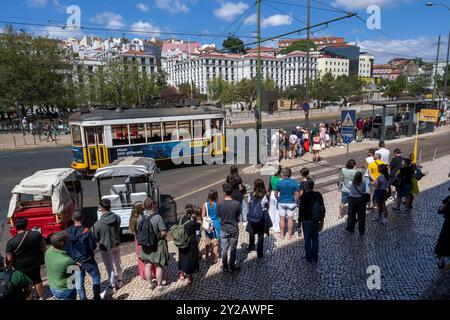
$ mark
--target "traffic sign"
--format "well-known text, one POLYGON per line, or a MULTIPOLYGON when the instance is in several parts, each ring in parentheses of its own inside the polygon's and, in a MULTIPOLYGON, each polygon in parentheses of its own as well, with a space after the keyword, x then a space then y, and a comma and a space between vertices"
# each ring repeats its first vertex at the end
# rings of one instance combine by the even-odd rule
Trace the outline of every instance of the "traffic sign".
POLYGON ((356 124, 356 110, 344 110, 342 111, 341 112, 341 129, 342 139, 345 144, 347 144, 351 143, 354 139, 354 132, 356 124))

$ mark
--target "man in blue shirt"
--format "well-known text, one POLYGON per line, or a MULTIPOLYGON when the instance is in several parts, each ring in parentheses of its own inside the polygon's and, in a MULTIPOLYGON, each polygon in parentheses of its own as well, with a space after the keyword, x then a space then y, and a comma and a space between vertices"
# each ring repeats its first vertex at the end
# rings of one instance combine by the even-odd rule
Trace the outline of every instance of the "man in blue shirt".
POLYGON ((290 178, 292 174, 292 170, 289 168, 283 168, 281 172, 281 180, 279 180, 274 191, 276 197, 278 202, 278 209, 280 217, 280 239, 284 239, 285 221, 286 215, 288 219, 288 228, 287 239, 290 240, 293 233, 293 218, 297 205, 297 201, 299 197, 299 184, 294 180, 290 178))

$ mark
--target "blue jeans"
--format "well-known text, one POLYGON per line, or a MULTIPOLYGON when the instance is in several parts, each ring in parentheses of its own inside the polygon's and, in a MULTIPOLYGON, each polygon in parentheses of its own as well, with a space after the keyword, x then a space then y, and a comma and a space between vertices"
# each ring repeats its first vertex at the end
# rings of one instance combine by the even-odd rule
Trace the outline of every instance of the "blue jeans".
POLYGON ((58 300, 76 300, 77 292, 75 289, 60 289, 50 288, 50 290, 57 301, 58 300))
POLYGON ((95 261, 93 262, 84 264, 81 268, 79 272, 76 272, 76 286, 78 295, 81 300, 87 300, 85 289, 85 280, 86 272, 91 276, 92 280, 93 292, 94 296, 94 300, 101 300, 100 293, 100 289, 101 277, 97 263, 95 261))
POLYGON ((366 189, 366 193, 370 193, 370 178, 368 177, 364 177, 364 181, 366 189))
POLYGON ((319 233, 318 227, 315 225, 310 221, 304 221, 302 224, 303 228, 304 240, 306 259, 309 263, 313 260, 317 261, 318 259, 319 241, 318 237, 319 233))
POLYGON ((238 242, 239 232, 235 234, 230 234, 222 230, 221 231, 221 245, 222 261, 222 265, 224 269, 229 269, 233 270, 235 267, 236 258, 237 250, 237 246, 238 242), (228 261, 228 252, 230 252, 230 258, 228 261))
POLYGON ((249 209, 248 206, 247 202, 244 200, 246 199, 242 200, 241 204, 241 208, 242 220, 243 222, 247 222, 247 217, 249 209))

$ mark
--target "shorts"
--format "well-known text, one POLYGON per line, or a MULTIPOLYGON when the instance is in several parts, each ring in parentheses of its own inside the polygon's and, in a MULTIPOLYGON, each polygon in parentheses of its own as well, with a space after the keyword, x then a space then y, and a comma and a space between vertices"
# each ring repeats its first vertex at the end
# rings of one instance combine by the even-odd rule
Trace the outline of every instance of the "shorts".
POLYGON ((403 185, 399 186, 401 187, 396 188, 397 194, 400 197, 406 197, 410 195, 412 191, 412 184, 407 184, 403 185))
POLYGON ((295 213, 295 210, 297 206, 295 203, 278 203, 278 210, 280 217, 285 217, 285 216, 289 217, 293 217, 295 213))
POLYGON ((374 192, 373 196, 373 200, 377 202, 385 202, 388 198, 388 194, 387 190, 376 189, 374 192))
POLYGON ((41 267, 37 268, 28 272, 23 272, 25 275, 31 279, 34 285, 42 283, 41 272, 40 273, 40 268, 41 267))
POLYGON ((348 204, 350 195, 350 193, 346 192, 341 192, 341 204, 348 204))

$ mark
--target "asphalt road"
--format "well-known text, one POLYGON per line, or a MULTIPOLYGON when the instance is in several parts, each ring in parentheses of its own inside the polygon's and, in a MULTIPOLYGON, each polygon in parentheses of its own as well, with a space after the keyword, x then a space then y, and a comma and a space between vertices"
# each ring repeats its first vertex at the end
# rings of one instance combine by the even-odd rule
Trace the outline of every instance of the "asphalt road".
MULTIPOLYGON (((216 189, 220 191, 220 187, 229 171, 229 165, 198 165, 185 167, 164 169, 157 175, 164 204, 163 210, 168 221, 174 221, 177 213, 181 213, 187 203, 200 204, 204 201, 209 190, 216 189)), ((70 147, 46 149, 0 152, 0 166, 1 170, 0 177, 0 252, 4 252, 6 242, 9 237, 9 231, 5 221, 12 188, 22 179, 32 174, 38 170, 61 167, 68 167, 73 159, 70 147)), ((328 157, 325 164, 318 164, 311 170, 320 192, 328 192, 336 189, 337 176, 338 168, 345 164, 345 156, 328 157)), ((434 156, 435 148, 439 146, 436 158, 450 154, 450 134, 437 134, 426 138, 421 138, 422 162, 429 160, 434 156)), ((92 212, 97 205, 98 199, 96 184, 86 179, 83 183, 84 195, 84 206, 92 212)), ((399 143, 394 141, 388 143, 389 150, 399 146, 405 154, 412 152, 413 148, 413 141, 399 143)), ((296 121, 277 123, 271 123, 265 128, 293 128, 300 123, 296 121)), ((366 155, 363 151, 349 153, 354 159, 361 164, 366 155)), ((243 175, 244 183, 251 184, 259 175, 243 175)), ((268 176, 263 176, 264 181, 268 182, 268 176)), ((331 121, 334 119, 324 119, 321 121, 331 121)), ((241 165, 238 167, 243 168, 248 165, 241 165)))

